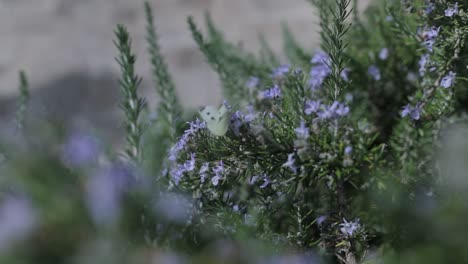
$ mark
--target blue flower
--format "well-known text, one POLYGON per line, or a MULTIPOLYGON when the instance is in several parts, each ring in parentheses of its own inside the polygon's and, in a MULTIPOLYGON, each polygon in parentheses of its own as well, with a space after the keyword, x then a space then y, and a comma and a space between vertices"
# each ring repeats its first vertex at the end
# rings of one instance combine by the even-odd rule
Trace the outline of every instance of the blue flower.
POLYGON ((305 111, 304 109, 305 114, 309 115, 316 112, 320 109, 321 105, 321 103, 320 101, 316 101, 308 100, 305 104, 305 111))
POLYGON ((379 53, 379 57, 381 60, 385 60, 387 59, 389 55, 389 51, 388 48, 382 48, 380 52, 379 53))
POLYGON ((414 107, 413 107, 408 104, 409 105, 404 106, 402 111, 401 114, 402 117, 410 116, 412 120, 419 120, 422 110, 419 104, 418 104, 414 107))
POLYGON ((440 82, 440 85, 445 88, 449 88, 453 86, 455 82, 456 74, 455 72, 451 71, 447 74, 447 75, 442 78, 440 82))
POLYGON ((445 11, 445 16, 448 17, 452 17, 457 14, 458 14, 459 10, 458 9, 458 2, 454 3, 456 4, 449 4, 447 9, 445 11))
POLYGON ((213 167, 213 173, 214 171, 215 175, 211 180, 213 185, 216 186, 220 183, 219 182, 222 178, 222 174, 224 171, 225 170, 224 165, 222 159, 214 169, 213 167))
POLYGON ((341 73, 340 72, 340 77, 347 82, 349 81, 349 74, 351 70, 352 69, 346 68, 345 67, 341 73))
POLYGON ((435 6, 434 3, 429 3, 431 2, 426 1, 427 5, 424 11, 426 15, 430 15, 428 14, 432 13, 433 10, 435 10, 435 6))
POLYGON ((209 163, 207 162, 205 162, 201 167, 199 171, 200 177, 200 182, 203 183, 204 183, 205 180, 207 175, 206 173, 209 171, 209 163))
POLYGON ((288 154, 288 160, 281 166, 287 168, 292 172, 295 173, 297 173, 297 169, 295 165, 294 153, 290 153, 292 154, 288 154))
POLYGON ((321 87, 321 86, 327 77, 331 72, 331 70, 329 66, 330 62, 330 57, 326 53, 322 51, 317 51, 310 62, 315 65, 311 67, 309 84, 310 85, 312 90, 315 90, 321 87))
POLYGON ((301 139, 305 139, 309 138, 310 134, 309 132, 309 128, 306 126, 304 121, 301 121, 300 126, 297 128, 295 130, 297 137, 301 139))
POLYGON ((262 99, 276 99, 280 97, 281 97, 282 94, 280 89, 278 85, 275 84, 274 87, 263 92, 262 97, 262 99))
POLYGON ((371 65, 368 69, 368 73, 372 76, 374 80, 378 81, 381 80, 381 73, 379 68, 375 65, 371 65))
POLYGON ((341 103, 337 101, 334 101, 331 106, 322 105, 321 110, 317 114, 318 117, 323 120, 334 118, 342 117, 348 115, 350 111, 350 108, 344 104, 341 103))
POLYGON ((246 87, 250 89, 251 90, 252 90, 258 87, 260 83, 260 79, 257 77, 250 77, 246 84, 246 87))
POLYGON ((426 70, 426 65, 429 59, 430 55, 429 54, 425 54, 423 55, 422 55, 420 60, 419 61, 419 73, 422 78, 425 74, 426 70))
POLYGON ((270 183, 269 179, 265 176, 264 175, 263 181, 264 181, 262 185, 259 187, 262 189, 266 188, 269 184, 270 183))
POLYGON ((353 147, 351 146, 347 146, 344 151, 345 156, 346 155, 350 155, 352 153, 353 149, 353 147))
POLYGON ((185 171, 190 172, 194 170, 195 168, 195 153, 193 153, 189 156, 191 156, 191 159, 186 161, 184 164, 184 167, 185 171))
POLYGON ((7 196, 0 205, 0 250, 6 249, 19 240, 26 238, 30 232, 32 232, 37 225, 38 221, 36 212, 29 202, 26 199, 12 196, 7 196))
POLYGON ((287 74, 290 70, 290 66, 285 64, 282 65, 274 69, 271 76, 273 77, 271 78, 280 78, 287 74))
POLYGON ((99 141, 94 137, 90 135, 78 132, 71 135, 65 145, 63 149, 63 157, 66 163, 72 166, 80 166, 96 161, 101 151, 101 147, 99 141))
POLYGON ((351 221, 349 222, 345 219, 343 219, 343 223, 340 224, 340 232, 344 235, 348 237, 352 237, 355 233, 356 232, 361 228, 360 221, 359 219, 354 220, 356 221, 351 221))
POLYGON ((425 27, 421 35, 423 39, 423 44, 431 53, 433 50, 433 46, 440 31, 440 27, 437 27, 433 26, 429 28, 427 27, 425 27))

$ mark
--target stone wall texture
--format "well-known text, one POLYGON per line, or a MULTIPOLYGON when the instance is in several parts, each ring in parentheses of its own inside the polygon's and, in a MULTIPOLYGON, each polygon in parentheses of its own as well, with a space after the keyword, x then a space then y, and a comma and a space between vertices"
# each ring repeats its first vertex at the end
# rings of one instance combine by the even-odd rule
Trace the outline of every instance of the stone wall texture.
MULTIPOLYGON (((128 26, 138 58, 137 70, 143 77, 142 95, 148 97, 153 107, 157 99, 151 82, 150 69, 146 53, 144 8, 142 0, 0 0, 0 120, 13 111, 18 83, 18 70, 23 69, 28 73, 32 91, 33 105, 37 110, 69 123, 89 124, 109 130, 118 130, 118 86, 118 67, 114 59, 116 52, 112 42, 115 25, 121 23, 128 26)), ((287 22, 303 46, 312 50, 318 43, 318 23, 316 12, 306 0, 151 0, 162 48, 175 79, 178 91, 185 105, 191 107, 220 102, 221 98, 220 86, 216 75, 205 62, 192 39, 186 23, 186 17, 191 14, 202 25, 204 11, 210 11, 217 26, 222 29, 229 40, 242 43, 247 50, 256 51, 259 47, 258 34, 262 32, 275 51, 281 52, 281 22, 287 22)))

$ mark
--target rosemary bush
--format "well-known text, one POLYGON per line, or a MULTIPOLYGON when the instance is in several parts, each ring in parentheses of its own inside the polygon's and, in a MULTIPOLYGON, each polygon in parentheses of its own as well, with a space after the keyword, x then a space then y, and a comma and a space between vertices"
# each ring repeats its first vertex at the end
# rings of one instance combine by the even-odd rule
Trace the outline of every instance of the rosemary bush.
POLYGON ((109 148, 104 139, 85 131, 68 131, 58 124, 25 122, 29 95, 26 74, 20 74, 20 95, 15 129, 0 140, 0 263, 408 263, 461 263, 468 258, 466 247, 467 186, 468 128, 466 112, 468 108, 467 67, 468 1, 404 1, 390 0, 374 3, 361 16, 356 0, 310 0, 320 16, 321 44, 318 50, 306 50, 300 46, 287 26, 283 23, 284 49, 289 64, 282 64, 261 35, 262 48, 258 56, 228 42, 207 13, 205 17, 206 35, 191 16, 187 21, 195 42, 221 80, 225 100, 219 110, 209 113, 205 107, 199 113, 183 107, 179 102, 174 83, 160 50, 151 7, 145 2, 148 49, 156 91, 161 99, 154 122, 146 119, 150 110, 138 93, 140 79, 134 71, 135 59, 129 34, 122 24, 115 31, 116 58, 121 68, 120 85, 126 144, 123 152, 109 148), (227 126, 227 133, 216 131, 217 126, 227 126))

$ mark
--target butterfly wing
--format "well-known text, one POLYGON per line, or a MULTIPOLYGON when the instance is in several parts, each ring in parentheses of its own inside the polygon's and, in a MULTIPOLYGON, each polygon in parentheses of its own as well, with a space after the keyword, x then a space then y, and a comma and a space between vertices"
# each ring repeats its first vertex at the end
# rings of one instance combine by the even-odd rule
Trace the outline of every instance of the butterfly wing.
POLYGON ((206 106, 199 111, 200 115, 205 122, 207 123, 207 127, 211 133, 217 136, 224 136, 228 129, 228 113, 227 108, 223 105, 218 109, 213 106, 206 106))

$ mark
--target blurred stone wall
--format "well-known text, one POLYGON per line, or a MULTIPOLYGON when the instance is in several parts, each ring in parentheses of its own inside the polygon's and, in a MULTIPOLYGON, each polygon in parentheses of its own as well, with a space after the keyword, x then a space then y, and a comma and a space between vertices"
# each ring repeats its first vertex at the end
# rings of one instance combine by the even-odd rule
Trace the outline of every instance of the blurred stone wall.
MULTIPOLYGON (((109 131, 118 130, 118 92, 118 67, 115 62, 116 50, 113 45, 113 30, 118 22, 128 26, 138 58, 137 72, 144 78, 142 95, 146 96, 153 105, 157 99, 151 82, 150 69, 146 52, 143 0, 0 0, 0 120, 13 111, 18 84, 17 77, 19 68, 27 71, 32 89, 33 105, 37 110, 69 123, 90 124, 109 131)), ((209 67, 195 45, 187 28, 186 17, 193 14, 201 27, 203 20, 203 13, 207 10, 211 13, 216 24, 224 31, 227 38, 236 42, 242 42, 246 49, 254 51, 259 49, 258 33, 263 32, 274 50, 280 52, 282 43, 280 23, 284 21, 288 23, 304 47, 312 49, 318 44, 318 22, 313 7, 305 0, 152 0, 161 45, 183 102, 186 106, 197 106, 209 103, 217 103, 222 99, 217 76, 209 67)))

